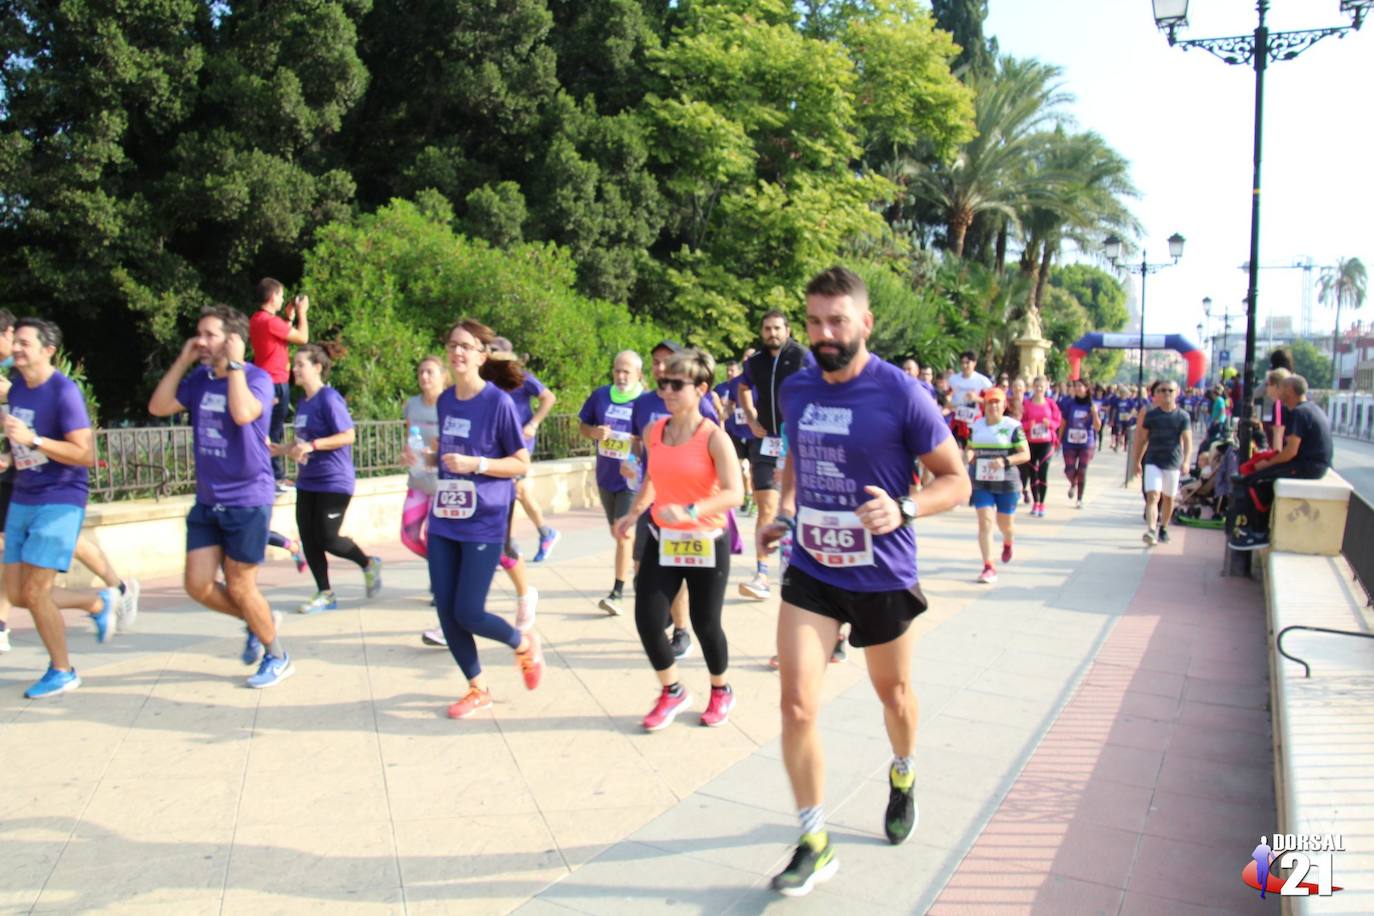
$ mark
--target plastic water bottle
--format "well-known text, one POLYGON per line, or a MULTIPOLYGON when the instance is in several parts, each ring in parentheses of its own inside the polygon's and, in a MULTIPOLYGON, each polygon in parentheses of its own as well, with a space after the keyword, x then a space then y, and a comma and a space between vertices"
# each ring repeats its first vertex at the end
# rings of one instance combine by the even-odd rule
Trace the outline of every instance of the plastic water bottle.
POLYGON ((638 491, 641 484, 641 471, 638 457, 631 451, 624 460, 627 467, 631 470, 632 474, 630 481, 630 489, 634 491, 638 491))
POLYGON ((419 426, 411 426, 409 430, 408 446, 413 455, 412 468, 417 471, 424 471, 428 469, 425 454, 427 447, 419 426))

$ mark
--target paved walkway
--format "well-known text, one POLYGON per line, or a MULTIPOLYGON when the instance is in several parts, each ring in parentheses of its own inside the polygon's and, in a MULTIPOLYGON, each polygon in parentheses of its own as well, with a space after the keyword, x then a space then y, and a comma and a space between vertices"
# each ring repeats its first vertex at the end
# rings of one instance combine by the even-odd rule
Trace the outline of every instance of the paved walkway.
MULTIPOLYGON (((859 652, 827 673, 828 809, 842 864, 837 877, 808 899, 782 901, 766 890, 766 878, 784 862, 798 830, 779 755, 776 675, 767 670, 777 605, 730 597, 726 615, 738 705, 727 728, 701 730, 690 715, 660 734, 643 734, 638 723, 657 693, 630 618, 608 618, 594 608, 610 580, 610 543, 596 514, 576 511, 554 519, 566 535, 549 564, 531 569, 550 668, 542 688, 526 693, 508 651, 488 645, 482 653, 497 701, 493 712, 456 724, 443 716, 461 681, 445 651, 422 648, 417 633, 432 623, 422 566, 393 545, 382 546, 388 585, 380 600, 363 605, 359 574, 336 564, 340 612, 287 619, 282 633, 299 673, 277 690, 242 688, 241 634, 228 619, 189 606, 173 582, 149 583, 138 631, 98 648, 79 619, 68 630, 85 687, 52 703, 31 704, 19 696, 44 663, 25 613, 14 613, 15 650, 0 661, 0 851, 0 912, 119 911, 138 913, 335 912, 550 913, 828 911, 846 905, 884 912, 1220 912, 1250 904, 1237 876, 1259 834, 1274 830, 1261 594, 1252 582, 1219 579, 1217 533, 1180 530, 1171 546, 1141 548, 1138 495, 1120 489, 1120 459, 1108 454, 1095 465, 1087 509, 1077 513, 1052 493, 1049 519, 1020 518, 1016 560, 992 589, 980 585, 969 509, 922 521, 921 568, 932 609, 919 620, 917 681, 923 713, 917 764, 921 825, 907 845, 891 849, 880 836, 888 748, 859 652)), ((285 559, 275 561, 265 576, 274 605, 289 609, 313 590, 285 559)), ((704 694, 707 676, 698 653, 684 665, 689 686, 704 694)), ((508 582, 501 577, 491 607, 513 612, 508 582)))

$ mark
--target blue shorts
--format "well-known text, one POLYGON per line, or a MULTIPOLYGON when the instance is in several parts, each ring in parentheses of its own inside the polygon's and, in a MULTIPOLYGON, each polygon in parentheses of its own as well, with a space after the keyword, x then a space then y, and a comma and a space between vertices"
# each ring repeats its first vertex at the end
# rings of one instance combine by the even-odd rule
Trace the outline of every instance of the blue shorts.
POLYGON ((29 505, 11 502, 5 526, 4 564, 19 563, 64 572, 69 570, 86 511, 84 506, 61 504, 29 505))
POLYGON ((1016 492, 994 492, 978 489, 974 489, 972 493, 972 504, 975 509, 991 508, 995 506, 998 514, 1013 515, 1022 495, 1016 492))
POLYGON ((241 563, 261 565, 265 560, 272 506, 240 507, 211 506, 195 503, 187 516, 187 552, 208 547, 220 547, 228 558, 241 563))

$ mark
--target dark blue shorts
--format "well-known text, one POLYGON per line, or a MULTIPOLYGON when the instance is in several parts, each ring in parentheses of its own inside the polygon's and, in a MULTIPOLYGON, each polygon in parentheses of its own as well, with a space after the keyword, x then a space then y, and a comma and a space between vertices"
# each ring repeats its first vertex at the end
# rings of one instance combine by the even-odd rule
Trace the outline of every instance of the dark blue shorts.
POLYGON ((220 547, 228 558, 238 562, 259 565, 265 561, 272 506, 238 507, 212 506, 196 503, 187 515, 187 552, 208 547, 220 547))
POLYGON ((1013 515, 1021 498, 1020 492, 994 492, 978 489, 974 489, 972 493, 972 504, 975 509, 990 508, 995 507, 998 514, 1013 515))

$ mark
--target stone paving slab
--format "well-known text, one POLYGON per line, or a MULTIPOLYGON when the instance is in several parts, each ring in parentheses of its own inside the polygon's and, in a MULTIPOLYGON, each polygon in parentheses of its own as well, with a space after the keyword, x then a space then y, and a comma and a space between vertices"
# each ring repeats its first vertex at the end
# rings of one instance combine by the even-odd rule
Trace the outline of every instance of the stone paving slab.
MULTIPOLYGON (((0 758, 8 783, 0 798, 0 911, 493 913, 756 912, 782 905, 765 886, 796 840, 795 817, 778 750, 777 679, 765 664, 773 649, 777 600, 757 604, 730 594, 725 612, 738 705, 726 728, 701 730, 690 716, 651 736, 638 723, 657 691, 630 617, 609 618, 594 607, 609 585, 611 547, 598 513, 574 512, 551 519, 565 534, 551 562, 530 569, 549 666, 540 690, 525 692, 508 649, 481 647, 497 703, 493 710, 457 724, 443 715, 462 682, 447 652, 420 646, 418 631, 433 625, 424 567, 395 545, 380 545, 388 586, 376 602, 363 602, 358 574, 336 562, 341 610, 308 618, 288 614, 282 632, 299 674, 270 692, 244 689, 240 626, 186 602, 175 581, 148 582, 138 630, 97 648, 86 623, 73 616, 69 636, 85 686, 45 705, 19 697, 45 662, 24 611, 14 612, 14 651, 0 660, 0 758)), ((923 823, 908 845, 892 850, 880 836, 887 745, 860 651, 828 671, 823 728, 829 751, 828 805, 843 864, 837 879, 806 900, 785 903, 800 913, 861 904, 876 913, 923 911, 933 902, 1087 678, 1112 683, 1110 665, 1133 665, 1146 675, 1112 728, 1122 746, 1162 753, 1170 738, 1200 739, 1228 688, 1207 676, 1238 671, 1244 656, 1225 628, 1246 613, 1246 602, 1219 589, 1216 610, 1226 616, 1204 656, 1178 652, 1173 638, 1126 656, 1112 642, 1147 572, 1135 492, 1090 488, 1088 509, 1078 513, 1051 500, 1049 519, 1018 518, 1017 558, 994 588, 979 586, 973 515, 966 507, 922 523, 920 563, 932 609, 919 618, 916 681, 924 712, 917 761, 923 823), (1172 732, 1158 729, 1164 709, 1177 713, 1172 732)), ((1144 830, 1132 795, 1088 794, 1094 827, 1124 832, 1144 830)), ((286 610, 314 591, 287 560, 275 560, 263 574, 269 599, 286 610)), ((1228 728, 1267 737, 1263 708, 1226 707, 1228 728)), ((683 664, 688 687, 704 694, 707 674, 698 653, 683 664)), ((1204 776, 1156 765, 1165 793, 1204 776)), ((509 581, 498 576, 490 607, 513 614, 509 581)), ((1119 458, 1106 455, 1097 479, 1119 481, 1119 458)), ((1203 629, 1205 621, 1162 619, 1158 626, 1203 629)), ((1052 893, 1083 896, 1066 874, 1052 893)), ((752 556, 737 560, 735 581, 752 572, 752 556)))

